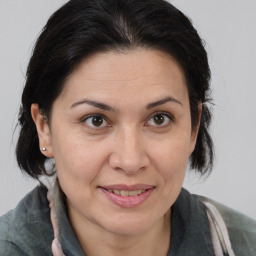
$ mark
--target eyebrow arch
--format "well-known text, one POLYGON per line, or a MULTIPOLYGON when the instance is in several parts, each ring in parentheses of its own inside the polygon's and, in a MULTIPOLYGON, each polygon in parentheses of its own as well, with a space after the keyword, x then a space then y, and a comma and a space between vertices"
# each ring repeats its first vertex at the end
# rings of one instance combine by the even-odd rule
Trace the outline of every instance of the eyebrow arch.
POLYGON ((152 103, 148 104, 146 108, 148 109, 148 110, 157 106, 162 105, 168 102, 173 102, 178 104, 182 106, 183 106, 181 102, 178 100, 172 97, 167 97, 165 98, 152 103))
MULTIPOLYGON (((87 99, 83 99, 71 105, 71 109, 83 104, 88 104, 97 108, 108 111, 115 112, 115 109, 106 104, 91 100, 87 99)), ((166 97, 166 98, 159 100, 155 102, 149 103, 146 107, 148 110, 157 106, 162 105, 168 102, 173 102, 178 104, 182 106, 182 103, 178 100, 172 97, 166 97)))
POLYGON ((115 112, 115 110, 113 108, 106 104, 91 100, 87 99, 83 99, 79 101, 74 103, 74 105, 73 103, 71 107, 70 107, 71 109, 78 106, 78 105, 85 104, 85 103, 95 107, 103 110, 115 112))

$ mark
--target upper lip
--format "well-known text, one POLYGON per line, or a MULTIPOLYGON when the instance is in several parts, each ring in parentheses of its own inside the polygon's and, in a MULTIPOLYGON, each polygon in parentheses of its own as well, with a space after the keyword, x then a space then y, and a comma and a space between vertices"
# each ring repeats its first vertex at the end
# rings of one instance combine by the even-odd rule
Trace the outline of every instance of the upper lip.
POLYGON ((101 186, 99 187, 109 190, 123 190, 128 191, 141 190, 145 190, 150 189, 156 187, 152 185, 142 184, 136 184, 132 185, 120 184, 112 184, 114 185, 101 186))

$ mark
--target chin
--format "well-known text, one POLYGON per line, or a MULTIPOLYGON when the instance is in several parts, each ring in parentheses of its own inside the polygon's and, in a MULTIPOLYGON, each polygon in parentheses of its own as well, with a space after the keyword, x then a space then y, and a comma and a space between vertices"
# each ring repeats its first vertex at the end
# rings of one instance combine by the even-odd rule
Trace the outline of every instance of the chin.
POLYGON ((158 218, 160 219, 153 219, 148 216, 142 215, 144 216, 119 216, 111 221, 107 223, 105 223, 104 228, 110 232, 112 233, 126 236, 137 235, 141 234, 145 232, 154 227, 154 223, 155 224, 159 221, 160 221, 161 217, 158 218))
POLYGON ((147 226, 143 225, 138 225, 132 224, 122 225, 118 224, 120 225, 113 226, 112 225, 108 231, 114 234, 117 234, 121 236, 134 236, 142 234, 148 230, 150 229, 148 225, 147 226))

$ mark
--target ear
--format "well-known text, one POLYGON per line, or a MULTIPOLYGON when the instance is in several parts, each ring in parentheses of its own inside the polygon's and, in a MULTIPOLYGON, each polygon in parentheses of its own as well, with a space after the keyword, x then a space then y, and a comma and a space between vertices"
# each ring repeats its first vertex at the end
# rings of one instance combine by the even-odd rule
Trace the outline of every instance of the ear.
POLYGON ((202 112, 202 105, 201 101, 198 105, 198 114, 197 123, 195 127, 193 129, 191 133, 191 139, 190 146, 191 144, 190 153, 191 155, 194 150, 196 144, 198 132, 199 131, 200 123, 202 112))
POLYGON ((31 107, 31 112, 32 118, 36 126, 37 131, 39 140, 40 150, 45 156, 50 158, 53 157, 52 147, 51 140, 51 135, 49 125, 47 120, 45 116, 41 114, 39 108, 38 104, 32 104, 31 107))

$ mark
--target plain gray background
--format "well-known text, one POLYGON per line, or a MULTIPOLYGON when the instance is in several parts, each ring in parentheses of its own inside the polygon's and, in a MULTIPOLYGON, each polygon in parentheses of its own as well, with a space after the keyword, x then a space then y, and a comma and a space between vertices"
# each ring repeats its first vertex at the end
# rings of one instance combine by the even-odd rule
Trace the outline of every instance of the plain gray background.
MULTIPOLYGON (((242 212, 256 219, 256 170, 255 166, 256 150, 256 111, 255 104, 256 92, 255 79, 256 69, 255 65, 256 55, 256 17, 255 13, 256 7, 256 0, 216 0, 212 1, 198 0, 171 0, 171 2, 191 18, 201 37, 205 40, 212 71, 212 81, 215 115, 212 131, 216 149, 216 158, 215 167, 211 176, 206 180, 200 179, 191 174, 187 176, 184 186, 192 192, 210 197, 242 212)), ((8 210, 14 207, 22 197, 36 185, 34 181, 21 174, 16 164, 14 154, 16 137, 13 133, 16 123, 21 94, 24 82, 26 68, 34 42, 50 14, 67 1, 61 0, 0 0, 0 68, 1 72, 0 81, 1 90, 0 101, 1 116, 0 121, 0 161, 1 165, 0 178, 0 216, 8 210)))

